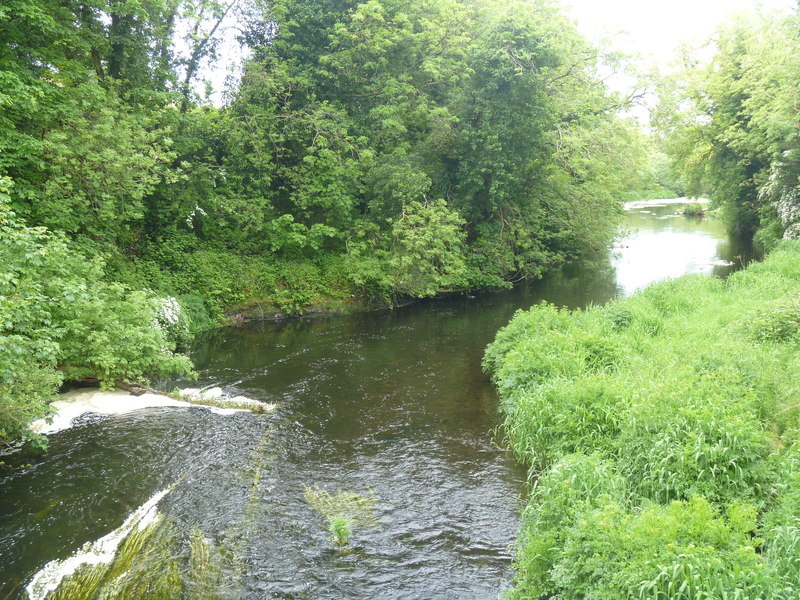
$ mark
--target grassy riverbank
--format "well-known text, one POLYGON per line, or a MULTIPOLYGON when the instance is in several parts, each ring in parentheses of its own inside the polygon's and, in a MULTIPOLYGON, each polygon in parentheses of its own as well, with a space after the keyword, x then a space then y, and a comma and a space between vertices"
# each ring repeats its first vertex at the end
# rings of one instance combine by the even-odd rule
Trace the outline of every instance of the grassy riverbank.
POLYGON ((800 372, 800 244, 784 245, 766 260, 723 281, 702 275, 656 284, 631 297, 573 314, 545 304, 517 314, 488 348, 484 363, 500 391, 510 447, 530 466, 537 481, 524 514, 517 559, 517 582, 511 598, 618 599, 795 598, 800 585, 800 444, 798 440, 800 372))

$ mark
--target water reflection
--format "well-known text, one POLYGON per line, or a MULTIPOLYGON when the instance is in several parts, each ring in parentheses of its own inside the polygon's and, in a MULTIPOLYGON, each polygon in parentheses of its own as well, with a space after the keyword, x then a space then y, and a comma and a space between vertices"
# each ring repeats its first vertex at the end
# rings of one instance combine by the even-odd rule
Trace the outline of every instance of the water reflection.
POLYGON ((655 200, 633 203, 626 208, 625 233, 617 245, 613 266, 616 272, 615 280, 619 295, 628 295, 654 282, 687 274, 711 274, 723 277, 754 259, 754 252, 750 244, 742 240, 731 239, 722 222, 713 218, 688 217, 681 214, 682 202, 655 200))

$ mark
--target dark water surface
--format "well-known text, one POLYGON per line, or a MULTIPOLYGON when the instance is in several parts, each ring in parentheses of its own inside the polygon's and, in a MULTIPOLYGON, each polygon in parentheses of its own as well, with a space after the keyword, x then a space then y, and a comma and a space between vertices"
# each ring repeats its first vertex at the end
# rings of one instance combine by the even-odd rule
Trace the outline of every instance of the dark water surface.
POLYGON ((50 451, 22 471, 0 474, 0 599, 22 595, 21 588, 47 561, 68 556, 87 541, 95 540, 120 526, 127 516, 159 490, 179 481, 158 507, 184 531, 197 527, 218 542, 238 535, 245 570, 241 587, 244 598, 495 598, 508 583, 526 476, 526 471, 495 445, 493 431, 498 423, 496 394, 479 367, 484 348, 518 308, 526 308, 542 299, 572 307, 603 302, 653 280, 686 272, 711 272, 722 276, 750 258, 715 222, 672 217, 676 206, 632 208, 627 217, 629 232, 612 267, 571 265, 539 282, 502 293, 421 303, 401 310, 219 330, 204 337, 193 350, 202 385, 216 383, 228 391, 279 405, 272 414, 220 416, 201 409, 153 409, 122 416, 86 418, 79 426, 52 436, 50 451), (355 528, 348 553, 333 549, 323 519, 305 502, 304 485, 374 495, 376 523, 373 528, 355 528))

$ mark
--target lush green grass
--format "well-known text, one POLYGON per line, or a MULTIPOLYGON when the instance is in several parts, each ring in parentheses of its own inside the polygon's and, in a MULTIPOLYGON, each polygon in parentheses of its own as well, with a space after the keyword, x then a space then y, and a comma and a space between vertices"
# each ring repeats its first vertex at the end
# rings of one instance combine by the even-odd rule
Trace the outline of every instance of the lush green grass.
POLYGON ((697 276, 656 284, 630 298, 572 313, 544 304, 519 313, 488 348, 484 363, 500 390, 508 442, 520 459, 530 464, 536 481, 524 517, 517 561, 517 584, 511 598, 607 599, 632 598, 653 599, 796 598, 800 583, 800 443, 798 439, 800 379, 800 244, 785 244, 763 262, 723 280, 697 276))

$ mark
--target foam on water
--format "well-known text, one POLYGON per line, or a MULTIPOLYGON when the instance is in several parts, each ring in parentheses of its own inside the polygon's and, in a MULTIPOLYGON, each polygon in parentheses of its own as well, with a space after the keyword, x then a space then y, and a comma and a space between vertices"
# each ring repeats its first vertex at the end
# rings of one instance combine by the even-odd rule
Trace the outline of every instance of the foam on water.
POLYGON ((26 587, 30 600, 43 600, 52 592, 56 590, 64 578, 73 575, 82 565, 90 565, 107 564, 112 561, 121 542, 137 527, 140 532, 159 518, 159 514, 156 507, 158 503, 172 488, 167 488, 157 493, 130 515, 120 527, 103 537, 93 542, 88 542, 77 552, 65 560, 54 560, 48 563, 37 573, 26 587))
MULTIPOLYGON (((34 432, 47 435, 69 429, 80 416, 91 413, 106 415, 120 415, 147 408, 164 407, 191 407, 202 408, 221 415, 228 415, 241 412, 243 408, 230 408, 202 405, 174 399, 160 394, 148 393, 138 396, 119 390, 101 391, 95 388, 76 390, 63 395, 50 405, 57 411, 49 423, 47 419, 40 419, 31 424, 31 428, 34 432)), ((242 398, 235 399, 243 404, 242 398)))

